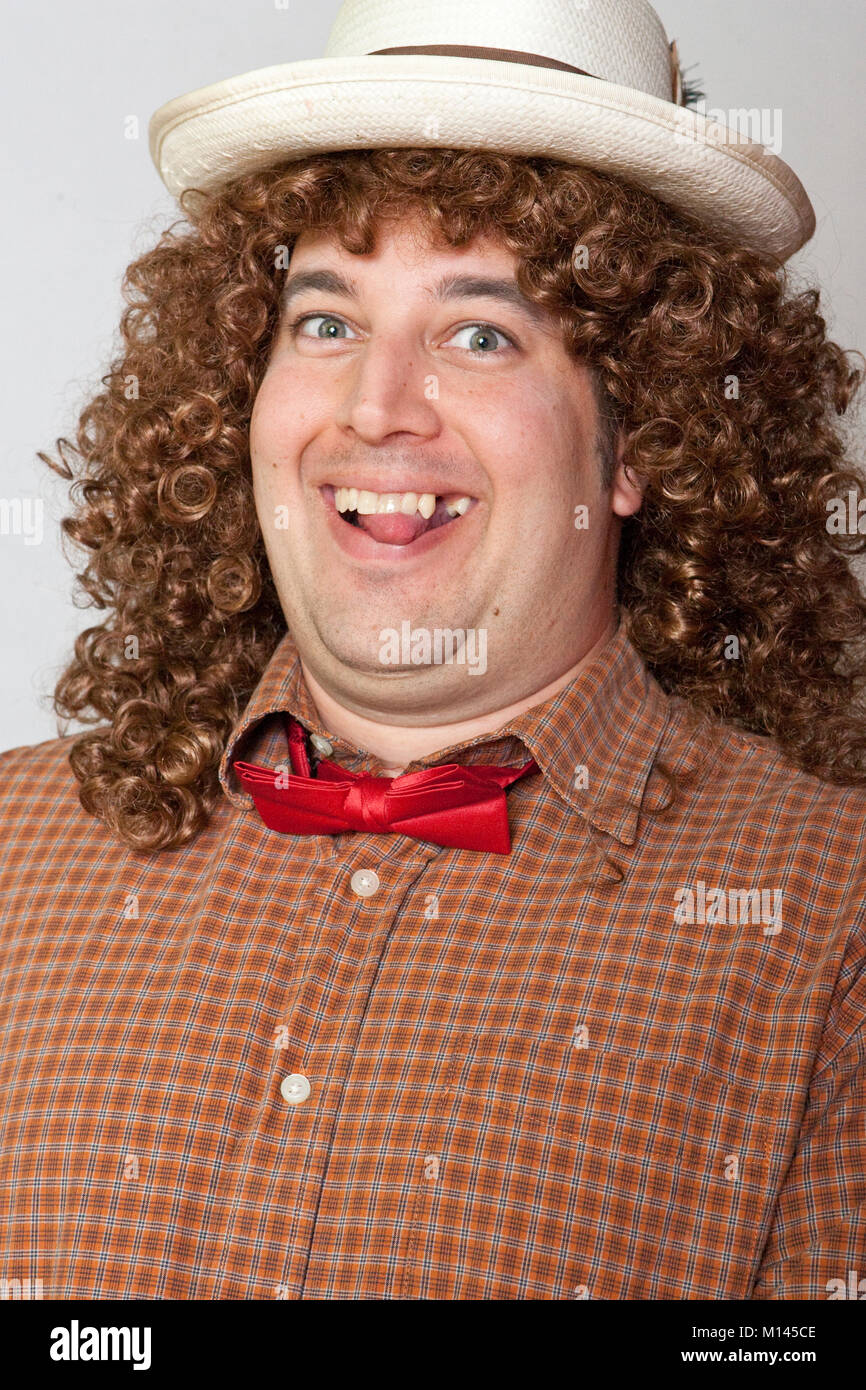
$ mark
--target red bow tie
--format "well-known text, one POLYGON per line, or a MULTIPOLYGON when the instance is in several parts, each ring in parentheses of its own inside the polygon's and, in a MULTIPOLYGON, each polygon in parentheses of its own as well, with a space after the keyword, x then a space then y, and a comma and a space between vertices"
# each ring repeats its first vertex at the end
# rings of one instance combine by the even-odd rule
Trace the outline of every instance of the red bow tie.
POLYGON ((305 746, 305 729, 289 716, 288 725, 291 776, 238 760, 233 766, 241 785, 252 797, 261 818, 270 829, 293 834, 336 834, 348 831, 393 832, 445 846, 507 854, 511 850, 505 788, 523 776, 540 770, 532 758, 521 767, 447 764, 392 778, 358 775, 324 758, 318 762, 317 776, 312 777, 305 746))

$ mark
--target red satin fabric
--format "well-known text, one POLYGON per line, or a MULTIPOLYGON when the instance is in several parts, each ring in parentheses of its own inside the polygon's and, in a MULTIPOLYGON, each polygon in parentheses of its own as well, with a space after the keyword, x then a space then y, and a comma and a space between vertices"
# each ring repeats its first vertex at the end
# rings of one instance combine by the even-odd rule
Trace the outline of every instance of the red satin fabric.
POLYGON ((505 789, 520 778, 540 770, 532 758, 520 767, 448 764, 389 778, 356 774, 326 759, 319 760, 316 776, 312 776, 305 744, 305 730, 295 719, 289 719, 289 750, 292 773, 281 777, 273 770, 239 760, 232 765, 243 788, 251 795, 264 824, 277 832, 299 834, 335 834, 350 831, 381 833, 396 832, 444 846, 507 854, 511 849, 505 789))

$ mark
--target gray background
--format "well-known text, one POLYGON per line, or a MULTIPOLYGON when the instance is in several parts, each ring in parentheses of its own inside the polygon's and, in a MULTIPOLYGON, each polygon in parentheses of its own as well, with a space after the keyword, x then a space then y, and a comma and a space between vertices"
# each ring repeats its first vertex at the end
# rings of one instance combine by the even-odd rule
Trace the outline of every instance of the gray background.
MULTIPOLYGON (((44 540, 29 546, 20 535, 0 535, 0 582, 3 594, 0 749, 57 737, 48 697, 78 632, 101 621, 103 613, 71 604, 72 570, 60 551, 57 521, 68 509, 67 486, 34 456, 39 448, 53 454, 57 435, 73 435, 77 414, 114 354, 123 270, 178 213, 149 160, 146 123, 156 106, 190 89, 273 63, 321 56, 340 0, 291 0, 279 10, 273 0, 152 0, 140 7, 99 0, 72 3, 5 0, 2 68, 2 173, 6 199, 2 228, 4 330, 2 339, 3 435, 0 445, 0 497, 44 499, 44 540), (124 137, 127 117, 138 116, 139 139, 124 137)), ((821 285, 823 309, 832 336, 842 347, 866 350, 866 251, 861 106, 866 88, 866 6, 858 0, 731 0, 657 0, 656 7, 691 79, 698 78, 709 107, 782 108, 782 156, 801 178, 817 212, 817 234, 791 264, 799 279, 821 285)), ((857 458, 862 459, 863 429, 856 425, 857 458)))

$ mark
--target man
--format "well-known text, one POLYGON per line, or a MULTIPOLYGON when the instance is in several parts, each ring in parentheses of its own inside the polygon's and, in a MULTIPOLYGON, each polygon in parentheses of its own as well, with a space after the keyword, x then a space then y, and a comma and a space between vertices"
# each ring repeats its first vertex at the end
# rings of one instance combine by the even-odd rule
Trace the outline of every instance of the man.
POLYGON ((780 267, 815 225, 805 193, 784 163, 689 111, 661 22, 643 1, 424 7, 348 0, 323 60, 246 76, 168 104, 151 124, 156 164, 191 218, 129 269, 124 353, 82 420, 75 446, 87 484, 66 532, 90 552, 82 586, 110 617, 81 637, 56 693, 58 711, 98 727, 3 755, 3 1245, 5 1278, 41 1280, 46 1298, 770 1299, 844 1297, 863 1260, 864 775, 859 711, 865 605, 846 558, 863 544, 829 525, 835 498, 860 495, 834 422, 858 384, 807 295, 790 297, 780 267))

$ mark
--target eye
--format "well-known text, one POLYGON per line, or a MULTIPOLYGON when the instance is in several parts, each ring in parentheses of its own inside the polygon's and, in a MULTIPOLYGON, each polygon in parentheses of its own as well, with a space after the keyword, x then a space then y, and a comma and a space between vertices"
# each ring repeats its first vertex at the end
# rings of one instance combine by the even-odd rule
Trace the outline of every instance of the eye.
POLYGON ((312 313, 300 317, 291 324, 292 334, 307 337, 316 337, 322 340, 339 340, 346 335, 334 331, 334 329, 348 329, 349 325, 339 316, 312 313), (321 324, 316 332, 306 333, 300 333, 301 328, 305 325, 317 321, 321 324), (322 325, 325 325, 325 331, 322 331, 322 325))
POLYGON ((500 330, 495 328, 491 325, 483 323, 473 323, 457 329, 454 334, 455 338, 461 334, 470 334, 469 342, 460 346, 478 356, 485 355, 496 355, 496 348, 501 343, 506 343, 513 346, 512 340, 500 330))

